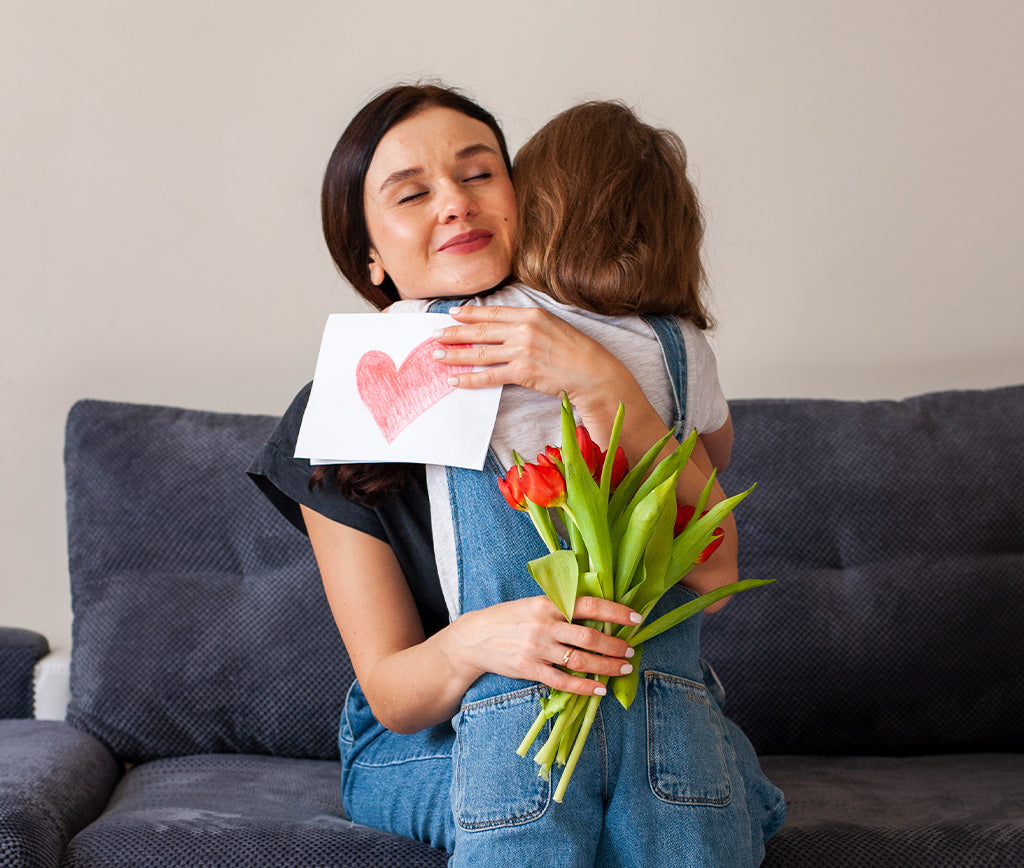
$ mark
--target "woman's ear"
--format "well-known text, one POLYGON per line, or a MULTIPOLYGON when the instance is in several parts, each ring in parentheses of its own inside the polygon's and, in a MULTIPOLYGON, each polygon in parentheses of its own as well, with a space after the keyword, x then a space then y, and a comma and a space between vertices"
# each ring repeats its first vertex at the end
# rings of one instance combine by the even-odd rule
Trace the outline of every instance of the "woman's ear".
POLYGON ((372 285, 379 286, 385 281, 386 274, 380 262, 380 258, 374 248, 370 248, 369 255, 369 274, 372 285))

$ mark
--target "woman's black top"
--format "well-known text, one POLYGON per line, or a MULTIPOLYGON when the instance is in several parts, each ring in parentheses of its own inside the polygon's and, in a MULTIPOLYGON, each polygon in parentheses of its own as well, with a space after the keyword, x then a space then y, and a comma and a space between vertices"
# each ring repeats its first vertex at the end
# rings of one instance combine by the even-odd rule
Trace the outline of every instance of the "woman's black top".
POLYGON ((441 590, 434 557, 429 505, 423 465, 413 465, 404 488, 383 495, 376 506, 371 508, 348 499, 336 488, 332 473, 327 472, 322 486, 310 487, 311 466, 308 460, 294 458, 295 445, 312 384, 308 384, 295 398, 267 442, 254 459, 247 472, 285 518, 303 533, 307 533, 299 506, 304 505, 327 518, 368 534, 390 545, 406 578, 427 635, 432 635, 448 624, 448 614, 441 590))

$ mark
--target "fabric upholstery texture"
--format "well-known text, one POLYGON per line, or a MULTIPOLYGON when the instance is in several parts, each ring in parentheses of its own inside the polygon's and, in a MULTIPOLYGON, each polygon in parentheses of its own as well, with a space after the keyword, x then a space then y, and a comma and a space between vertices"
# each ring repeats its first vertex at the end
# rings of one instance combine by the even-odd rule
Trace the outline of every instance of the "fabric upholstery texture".
POLYGON ((329 611, 308 541, 280 517, 244 473, 248 464, 277 421, 271 418, 86 401, 71 408, 66 435, 69 552, 74 619, 69 722, 95 735, 126 762, 218 751, 325 759, 337 758, 336 732, 352 669, 329 611))
POLYGON ((761 760, 767 774, 788 794, 787 820, 781 831, 767 843, 764 868, 843 868, 919 866, 934 868, 1007 868, 1024 865, 1024 754, 972 754, 911 757, 875 757, 767 756, 761 760))
POLYGON ((297 868, 340 865, 444 866, 448 855, 421 843, 354 824, 345 818, 340 801, 337 762, 250 756, 199 755, 148 762, 131 770, 118 787, 102 817, 78 835, 69 846, 62 865, 99 868, 146 866, 293 866, 297 868))
POLYGON ((35 663, 50 650, 45 637, 33 631, 0 626, 0 719, 13 718, 29 718, 33 716, 34 697, 33 692, 33 675, 35 663))
POLYGON ((1023 631, 1018 626, 1024 602, 1024 463, 1008 445, 1020 443, 1024 422, 1024 386, 982 391, 937 393, 903 401, 758 400, 733 402, 737 450, 722 482, 730 493, 758 484, 736 512, 741 541, 741 578, 776 578, 776 584, 735 598, 723 613, 704 619, 701 650, 726 684, 726 709, 762 753, 924 754, 951 751, 1020 751, 1024 745, 1023 631))
POLYGON ((121 774, 121 767, 97 740, 60 722, 9 719, 0 721, 0 868, 46 868, 58 865, 64 848, 73 835, 100 814, 121 774))

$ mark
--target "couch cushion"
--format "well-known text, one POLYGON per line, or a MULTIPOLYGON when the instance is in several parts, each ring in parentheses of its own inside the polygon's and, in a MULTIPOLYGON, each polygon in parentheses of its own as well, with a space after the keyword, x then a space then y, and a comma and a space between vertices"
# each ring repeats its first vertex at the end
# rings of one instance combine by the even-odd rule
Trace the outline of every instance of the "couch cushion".
POLYGON ((764 868, 859 868, 863 866, 921 866, 925 868, 973 868, 1024 865, 1024 754, 975 754, 901 758, 864 757, 769 756, 761 759, 765 772, 787 793, 787 823, 767 844, 764 868))
POLYGON ((63 866, 170 866, 193 865, 326 866, 444 866, 448 855, 421 843, 352 823, 344 817, 339 797, 339 765, 333 762, 246 756, 210 755, 152 761, 133 769, 119 785, 105 814, 71 841, 63 866))
POLYGON ((276 424, 274 418, 84 400, 69 413, 65 453, 70 567, 74 617, 69 722, 96 735, 126 761, 209 752, 232 752, 329 759, 337 757, 336 732, 352 670, 328 608, 308 540, 280 516, 246 476, 246 466, 276 424))
POLYGON ((900 401, 749 400, 732 403, 736 432, 735 454, 722 483, 731 492, 758 482, 758 488, 737 508, 743 578, 775 578, 776 585, 737 597, 720 613, 704 619, 702 649, 726 685, 726 709, 763 753, 919 753, 952 750, 1021 750, 1024 745, 1024 678, 1020 677, 1024 646, 1019 614, 1024 608, 1024 469, 1020 444, 1024 422, 1024 386, 1000 389, 941 393, 900 401))
POLYGON ((64 848, 73 835, 98 815, 110 796, 121 773, 120 765, 96 739, 59 721, 0 720, 0 866, 58 866, 64 848))

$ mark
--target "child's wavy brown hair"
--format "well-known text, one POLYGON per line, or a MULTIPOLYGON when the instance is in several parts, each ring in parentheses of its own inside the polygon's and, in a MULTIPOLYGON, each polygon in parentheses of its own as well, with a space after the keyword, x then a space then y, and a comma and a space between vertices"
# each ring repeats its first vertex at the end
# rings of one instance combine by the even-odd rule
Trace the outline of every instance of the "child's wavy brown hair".
POLYGON ((565 304, 608 315, 671 314, 689 319, 704 330, 712 324, 704 302, 706 279, 701 257, 704 222, 697 195, 687 176, 687 156, 682 141, 675 133, 643 123, 630 108, 619 102, 597 101, 574 106, 553 118, 520 148, 513 165, 518 208, 518 237, 512 265, 519 280, 565 304))

